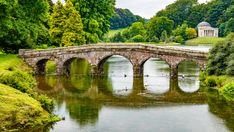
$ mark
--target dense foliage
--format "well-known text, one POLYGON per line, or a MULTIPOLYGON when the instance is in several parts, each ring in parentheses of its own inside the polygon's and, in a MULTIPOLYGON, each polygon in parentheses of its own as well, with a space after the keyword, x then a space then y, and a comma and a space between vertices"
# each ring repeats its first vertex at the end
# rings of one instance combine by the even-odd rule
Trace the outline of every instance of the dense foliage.
POLYGON ((110 29, 117 29, 124 28, 128 27, 132 25, 132 23, 139 21, 146 21, 143 18, 137 15, 134 15, 130 10, 126 9, 117 8, 116 7, 115 12, 114 16, 110 19, 110 29))
POLYGON ((60 1, 56 2, 58 3, 54 6, 53 13, 51 14, 50 25, 50 33, 56 45, 60 45, 60 47, 65 46, 71 46, 83 44, 85 43, 85 35, 83 30, 83 26, 81 18, 78 12, 75 8, 70 0, 67 0, 65 5, 64 7, 60 1))
POLYGON ((207 71, 209 75, 234 75, 234 35, 233 33, 229 35, 227 40, 223 42, 221 42, 211 49, 209 56, 209 61, 207 65, 207 71))
POLYGON ((84 27, 85 35, 86 39, 86 43, 94 43, 98 42, 100 38, 102 38, 104 34, 108 32, 110 27, 110 23, 109 21, 113 14, 114 14, 114 10, 115 0, 71 0, 75 6, 76 10, 80 13, 84 27))
POLYGON ((47 29, 44 24, 45 24, 48 19, 49 13, 49 5, 47 1, 48 0, 33 0, 35 1, 27 0, 1 0, 0 3, 0 48, 1 48, 6 52, 11 52, 15 53, 17 52, 19 48, 32 48, 36 45, 42 44, 43 43, 47 43, 48 30, 47 29))
POLYGON ((213 0, 205 4, 199 4, 197 0, 177 0, 176 2, 167 6, 166 9, 160 11, 155 15, 158 16, 164 16, 174 21, 174 28, 175 28, 184 23, 187 23, 189 27, 195 28, 199 22, 203 21, 207 21, 208 22, 214 27, 219 27, 220 31, 220 36, 225 36, 227 35, 234 30, 233 26, 234 12, 234 0, 213 0))
POLYGON ((163 34, 164 31, 164 35, 167 34, 171 34, 173 28, 174 22, 166 17, 152 17, 154 18, 150 19, 149 23, 147 25, 147 39, 150 41, 155 39, 156 38, 160 38, 163 34))
POLYGON ((197 0, 178 0, 172 4, 168 5, 166 8, 166 9, 159 11, 156 16, 160 17, 163 16, 167 17, 172 20, 174 21, 174 27, 178 27, 176 26, 183 24, 184 22, 188 17, 191 11, 194 4, 197 4, 197 0))

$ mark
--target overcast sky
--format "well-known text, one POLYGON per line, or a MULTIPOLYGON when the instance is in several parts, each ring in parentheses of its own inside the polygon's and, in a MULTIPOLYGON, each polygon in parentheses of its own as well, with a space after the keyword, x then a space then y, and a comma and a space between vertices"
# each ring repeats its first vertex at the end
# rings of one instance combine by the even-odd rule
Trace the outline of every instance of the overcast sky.
MULTIPOLYGON (((165 8, 168 5, 174 2, 176 0, 116 0, 116 7, 121 8, 126 8, 131 10, 134 14, 139 15, 146 18, 150 18, 156 14, 156 12, 160 10, 165 8)), ((203 3, 205 2, 210 0, 197 0, 201 3, 203 3)), ((58 0, 53 0, 54 2, 58 0)), ((64 0, 60 0, 62 1, 64 0)))

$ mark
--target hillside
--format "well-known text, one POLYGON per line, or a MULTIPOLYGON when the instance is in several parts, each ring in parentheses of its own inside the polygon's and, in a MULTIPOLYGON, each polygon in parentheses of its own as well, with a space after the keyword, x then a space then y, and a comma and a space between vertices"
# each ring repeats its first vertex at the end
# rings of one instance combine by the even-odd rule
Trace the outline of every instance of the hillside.
POLYGON ((140 16, 136 15, 134 15, 129 9, 125 9, 117 8, 115 10, 115 14, 110 20, 110 29, 113 30, 124 28, 131 26, 132 24, 133 23, 137 21, 141 21, 144 20, 142 21, 146 20, 140 16))

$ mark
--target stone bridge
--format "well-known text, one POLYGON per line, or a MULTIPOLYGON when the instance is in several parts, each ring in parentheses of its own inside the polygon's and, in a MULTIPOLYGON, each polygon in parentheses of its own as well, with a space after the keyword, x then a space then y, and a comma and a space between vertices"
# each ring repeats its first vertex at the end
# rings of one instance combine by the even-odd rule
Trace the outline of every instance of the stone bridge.
POLYGON ((159 46, 148 44, 95 44, 91 45, 77 46, 71 47, 59 48, 40 50, 29 50, 21 49, 19 52, 19 56, 23 58, 26 63, 30 66, 35 69, 37 74, 45 75, 45 70, 46 62, 49 60, 56 62, 56 75, 70 75, 70 65, 74 59, 78 58, 87 60, 91 66, 91 75, 96 76, 100 76, 104 75, 104 64, 108 58, 114 55, 119 55, 124 57, 128 59, 131 63, 133 65, 134 77, 143 77, 143 67, 145 62, 151 58, 159 58, 164 61, 169 65, 171 71, 170 74, 171 77, 177 77, 178 73, 178 65, 185 60, 189 60, 193 61, 197 63, 201 70, 204 70, 207 60, 208 53, 200 51, 194 50, 185 49, 177 47, 163 46, 159 46))

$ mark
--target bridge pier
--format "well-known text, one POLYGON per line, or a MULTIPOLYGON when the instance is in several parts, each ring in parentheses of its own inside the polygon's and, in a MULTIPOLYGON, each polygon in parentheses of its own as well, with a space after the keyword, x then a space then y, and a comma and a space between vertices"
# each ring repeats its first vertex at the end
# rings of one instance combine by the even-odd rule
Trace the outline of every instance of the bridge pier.
POLYGON ((139 65, 134 65, 133 68, 133 74, 134 78, 139 78, 143 77, 143 67, 142 67, 139 65))
POLYGON ((173 79, 177 79, 178 77, 178 66, 177 65, 174 65, 170 66, 170 78, 173 79))
POLYGON ((91 76, 94 77, 99 77, 104 75, 104 73, 103 68, 100 68, 96 65, 91 65, 91 76))

